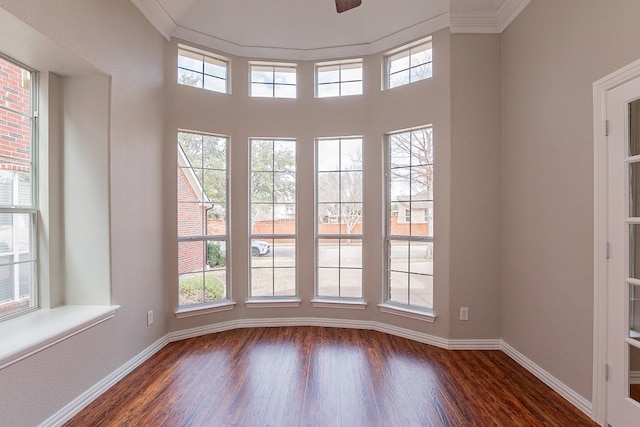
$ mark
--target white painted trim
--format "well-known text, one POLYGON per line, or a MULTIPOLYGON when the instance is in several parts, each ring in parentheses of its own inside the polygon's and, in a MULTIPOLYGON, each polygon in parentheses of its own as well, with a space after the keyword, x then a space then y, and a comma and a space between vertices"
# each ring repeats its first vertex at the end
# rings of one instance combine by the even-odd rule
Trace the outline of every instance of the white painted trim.
POLYGON ((593 412, 592 403, 556 378, 512 347, 504 341, 502 343, 502 351, 540 380, 588 416, 593 419, 593 412))
POLYGON ((50 309, 40 309, 0 323, 0 370, 69 338, 114 317, 117 310, 121 307, 117 305, 109 306, 81 306, 69 305, 50 309))
POLYGON ((382 303, 377 305, 380 311, 384 313, 402 316, 431 323, 435 322, 436 317, 435 313, 431 310, 425 310, 425 311, 384 303, 382 303))
POLYGON ((62 408, 42 423, 39 427, 49 427, 60 426, 77 414, 111 387, 163 348, 168 343, 210 334, 241 328, 295 326, 314 326, 372 330, 451 350, 491 350, 502 351, 587 415, 591 417, 591 403, 524 356, 501 339, 452 340, 378 322, 341 319, 315 318, 274 318, 272 319, 240 319, 169 333, 144 350, 136 356, 62 408))
POLYGON ((90 404, 127 375, 163 348, 169 342, 166 335, 164 336, 106 377, 87 390, 62 408, 42 423, 39 427, 49 427, 60 426, 69 420, 90 404))
POLYGON ((530 0, 505 0, 498 10, 485 12, 451 12, 450 27, 452 33, 474 33, 485 34, 502 33, 525 8, 529 4, 530 0))
POLYGON ((248 308, 277 308, 298 307, 302 301, 299 299, 282 299, 276 298, 272 299, 268 299, 252 299, 245 301, 245 306, 248 308))
POLYGON ((156 0, 131 0, 131 1, 157 30, 169 41, 177 26, 176 24, 169 15, 156 0))
POLYGON ((207 314, 220 312, 232 310, 237 303, 234 301, 227 301, 229 300, 211 304, 201 305, 186 307, 182 307, 175 311, 175 317, 179 319, 184 318, 207 314))
POLYGON ((221 39, 178 26, 172 34, 173 37, 189 42, 196 43, 205 47, 238 56, 260 59, 275 59, 305 61, 320 60, 369 55, 385 51, 416 39, 424 37, 449 26, 449 14, 445 13, 414 25, 369 43, 312 49, 297 49, 255 46, 241 45, 228 40, 221 39))
POLYGON ((310 301, 312 306, 316 308, 326 308, 349 309, 358 309, 360 310, 366 308, 367 304, 365 301, 357 300, 349 300, 327 299, 317 298, 310 301))
POLYGON ((593 83, 593 122, 594 144, 594 279, 593 381, 592 392, 593 419, 600 424, 604 424, 606 416, 606 381, 604 375, 604 368, 607 362, 607 332, 606 328, 607 320, 607 261, 605 257, 605 246, 608 241, 607 222, 607 138, 605 134, 605 120, 607 120, 607 92, 640 76, 640 59, 604 77, 593 83))

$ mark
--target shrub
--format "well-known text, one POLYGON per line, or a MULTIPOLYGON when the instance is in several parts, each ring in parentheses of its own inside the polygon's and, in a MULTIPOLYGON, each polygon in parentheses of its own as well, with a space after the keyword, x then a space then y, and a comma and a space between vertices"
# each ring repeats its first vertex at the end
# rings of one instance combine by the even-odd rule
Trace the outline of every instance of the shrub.
POLYGON ((207 263, 209 267, 220 266, 225 265, 226 259, 225 255, 221 249, 220 245, 215 242, 208 242, 207 247, 207 263))
POLYGON ((205 274, 206 281, 203 287, 203 274, 199 274, 195 276, 181 279, 179 283, 179 292, 180 304, 184 305, 218 300, 224 298, 224 285, 222 281, 210 274, 205 274))

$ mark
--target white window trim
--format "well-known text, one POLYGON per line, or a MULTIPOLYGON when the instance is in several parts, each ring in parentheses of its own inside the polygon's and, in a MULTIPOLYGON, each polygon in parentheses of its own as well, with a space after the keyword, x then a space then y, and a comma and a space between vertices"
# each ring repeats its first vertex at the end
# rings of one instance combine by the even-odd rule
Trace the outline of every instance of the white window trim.
POLYGON ((249 86, 248 91, 249 97, 254 98, 279 99, 298 99, 298 80, 297 82, 298 64, 296 63, 265 62, 263 61, 249 61, 248 66, 248 74, 249 72, 248 81, 249 86), (252 80, 252 72, 254 66, 261 66, 277 68, 289 68, 294 70, 296 74, 296 81, 295 85, 285 85, 288 86, 293 86, 295 89, 296 96, 292 98, 275 96, 275 88, 276 84, 275 81, 272 83, 268 83, 272 86, 273 92, 272 90, 273 96, 267 97, 253 95, 252 90, 252 84, 254 83, 252 80))
POLYGON ((391 314, 423 321, 431 323, 435 322, 436 315, 432 309, 419 310, 409 306, 390 304, 392 303, 382 303, 377 305, 380 311, 384 313, 391 314))
POLYGON ((367 308, 367 303, 362 299, 339 298, 317 297, 310 301, 314 308, 327 308, 344 309, 361 310, 367 308))
POLYGON ((221 300, 214 303, 207 303, 195 305, 183 306, 179 307, 174 313, 176 318, 180 319, 213 313, 215 313, 233 310, 237 303, 231 300, 221 300))
MULTIPOLYGON (((390 57, 398 53, 411 50, 412 49, 423 44, 430 44, 432 50, 433 52, 433 41, 431 36, 429 36, 401 46, 389 51, 385 53, 383 59, 382 82, 382 90, 388 90, 393 89, 407 85, 419 81, 426 80, 424 79, 415 81, 411 81, 405 84, 397 86, 390 87, 389 82, 389 61, 390 57)), ((432 76, 433 74, 433 55, 432 57, 432 76)))
POLYGON ((364 74, 361 80, 357 80, 347 81, 342 80, 342 74, 341 69, 339 73, 340 77, 338 81, 332 82, 334 85, 335 83, 339 84, 339 95, 335 96, 326 96, 320 97, 318 94, 318 90, 321 84, 318 80, 318 73, 321 68, 325 67, 334 66, 338 66, 354 64, 359 64, 361 69, 364 73, 364 64, 362 58, 357 58, 359 59, 354 59, 338 61, 333 61, 316 63, 314 68, 315 80, 315 97, 320 99, 325 98, 330 98, 350 96, 362 96, 363 93, 359 94, 347 95, 342 95, 342 84, 344 83, 355 82, 359 81, 362 86, 361 88, 364 93, 364 74))
POLYGON ((17 317, 0 322, 0 366, 0 370, 69 338, 114 317, 120 306, 116 305, 110 306, 77 306, 70 305, 49 309, 42 309, 17 317))
MULTIPOLYGON (((221 92, 204 88, 204 69, 202 74, 203 78, 203 87, 199 89, 209 90, 211 92, 225 94, 231 94, 231 87, 232 89, 231 80, 231 60, 228 58, 218 54, 183 44, 178 44, 178 57, 181 50, 187 51, 195 54, 202 55, 205 63, 207 58, 208 58, 226 63, 226 78, 220 80, 225 80, 225 92, 221 92)), ((180 69, 179 64, 176 68, 176 70, 180 69)), ((185 69, 191 71, 191 70, 185 69)))

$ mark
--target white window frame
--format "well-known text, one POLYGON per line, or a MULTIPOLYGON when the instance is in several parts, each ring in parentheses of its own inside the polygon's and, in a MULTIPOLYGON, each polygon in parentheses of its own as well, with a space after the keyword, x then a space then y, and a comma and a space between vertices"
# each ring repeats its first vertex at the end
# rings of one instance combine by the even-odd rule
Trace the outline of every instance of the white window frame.
POLYGON ((315 64, 315 78, 316 82, 315 89, 315 94, 316 98, 323 98, 349 96, 357 96, 363 94, 363 61, 362 57, 357 59, 354 59, 338 61, 324 62, 315 64), (343 77, 343 68, 354 65, 359 65, 361 77, 356 80, 348 80, 343 77), (338 79, 325 82, 321 81, 320 74, 324 69, 337 67, 338 75, 338 79), (321 95, 321 87, 324 85, 338 85, 338 95, 321 95), (343 87, 347 84, 360 83, 360 93, 344 94, 343 91, 343 87))
MULTIPOLYGON (((417 304, 412 304, 410 294, 410 281, 411 274, 415 274, 434 277, 433 273, 429 274, 412 273, 409 265, 406 272, 402 271, 408 275, 407 304, 402 303, 391 298, 391 275, 392 271, 391 260, 391 242, 406 242, 409 246, 413 243, 421 244, 426 243, 430 243, 433 251, 434 237, 433 229, 430 229, 429 235, 397 234, 392 234, 390 228, 392 212, 392 206, 394 202, 391 198, 391 183, 392 173, 391 166, 390 141, 392 136, 404 133, 410 133, 430 129, 433 144, 433 126, 422 126, 420 127, 408 129, 387 134, 385 140, 385 165, 386 189, 385 201, 386 205, 385 209, 386 213, 385 224, 385 270, 386 274, 384 288, 383 302, 380 306, 382 311, 416 318, 421 320, 432 321, 435 319, 433 306, 428 306, 417 304)), ((431 202, 433 202, 433 186, 431 189, 431 202)), ((433 168, 433 158, 432 164, 424 164, 433 168)), ((416 215, 411 215, 412 220, 416 215)), ((418 199, 424 202, 426 199, 418 199)), ((431 289, 434 293, 436 289, 431 289)), ((409 205, 412 203, 410 198, 409 205)), ((434 205, 430 208, 433 210, 434 205)), ((411 157, 411 153, 407 156, 411 157)))
POLYGON ((283 63, 265 62, 251 61, 249 64, 249 97, 263 98, 293 99, 297 98, 297 64, 293 63, 283 63), (254 80, 254 72, 258 68, 265 68, 263 71, 272 73, 270 81, 264 81, 254 80), (293 83, 283 80, 280 74, 283 70, 293 71, 294 81, 293 83), (293 88, 293 96, 278 96, 279 88, 293 88), (270 88, 270 95, 264 94, 260 94, 254 89, 258 86, 253 85, 261 85, 270 88))
POLYGON ((342 163, 342 151, 343 141, 360 140, 360 151, 364 148, 363 136, 353 136, 351 137, 318 138, 315 145, 316 153, 315 182, 315 233, 316 237, 315 242, 316 255, 315 260, 315 292, 314 305, 320 302, 343 301, 350 301, 359 303, 352 308, 364 308, 363 272, 362 258, 363 236, 362 229, 360 233, 342 233, 342 226, 343 222, 341 213, 343 204, 360 204, 360 217, 358 221, 362 228, 364 203, 363 197, 364 191, 364 165, 361 158, 360 169, 344 169, 342 163), (330 203, 339 205, 338 219, 335 223, 340 227, 340 234, 334 234, 320 233, 319 227, 320 201, 319 178, 321 173, 338 174, 339 200, 330 203), (338 167, 334 170, 320 170, 320 144, 324 141, 338 141, 338 167), (360 187, 360 201, 342 201, 343 192, 342 190, 343 174, 359 172, 361 176, 360 187), (343 248, 342 240, 360 240, 360 267, 346 267, 342 265, 341 252, 343 248), (320 240, 336 240, 338 244, 338 267, 323 267, 320 261, 320 240), (342 272, 360 270, 360 297, 342 296, 342 272), (325 269, 338 269, 338 295, 327 295, 321 294, 319 283, 321 271, 325 269))
POLYGON ((385 90, 403 86, 415 82, 431 78, 433 75, 433 57, 432 38, 428 37, 409 44, 405 45, 388 52, 384 56, 383 89, 385 90), (392 77, 404 72, 408 72, 408 81, 398 84, 393 84, 392 77), (414 63, 414 59, 415 55, 428 50, 430 59, 424 62, 414 63), (412 70, 422 66, 427 66, 428 74, 419 78, 415 78, 412 70), (401 60, 408 57, 408 65, 392 72, 393 63, 401 60))
POLYGON ((252 212, 254 203, 252 199, 252 180, 251 176, 255 173, 269 173, 273 175, 272 180, 275 180, 275 173, 294 173, 294 188, 293 203, 277 203, 273 191, 272 193, 271 202, 257 202, 256 204, 270 205, 274 216, 277 205, 288 206, 293 205, 294 218, 296 224, 295 233, 275 233, 253 233, 253 229, 249 230, 249 241, 258 240, 266 240, 270 245, 270 252, 266 254, 272 261, 271 267, 254 267, 254 259, 259 257, 252 257, 252 244, 249 245, 249 299, 246 304, 251 307, 259 307, 262 302, 266 302, 266 306, 274 307, 295 306, 299 305, 297 277, 298 268, 297 257, 297 174, 297 157, 298 153, 297 140, 292 138, 249 138, 249 220, 250 228, 253 224, 252 212), (272 167, 268 170, 254 170, 252 165, 253 145, 257 141, 270 142, 275 148, 275 143, 280 141, 293 142, 296 147, 294 162, 295 171, 277 171, 272 167), (279 239, 293 240, 295 254, 292 266, 275 266, 274 248, 274 242, 279 239), (254 295, 253 284, 253 272, 254 268, 272 269, 272 290, 271 295, 254 295), (292 295, 277 295, 275 288, 275 272, 277 268, 293 270, 294 280, 294 290, 292 295), (276 300, 278 305, 270 305, 276 300))
POLYGON ((179 44, 178 49, 177 80, 178 84, 195 87, 220 93, 231 94, 230 75, 230 71, 231 63, 229 59, 223 56, 195 48, 190 46, 179 44), (200 70, 180 66, 180 56, 189 56, 197 60, 202 62, 202 67, 200 70), (185 83, 180 81, 181 75, 181 70, 188 73, 192 73, 200 77, 199 84, 193 84, 185 83), (224 68, 224 76, 220 76, 212 73, 208 73, 206 69, 208 64, 224 68), (224 83, 224 90, 218 90, 212 87, 207 87, 206 82, 209 78, 224 83))
POLYGON ((14 173, 11 178, 12 192, 12 200, 10 204, 0 205, 0 214, 8 214, 12 216, 12 224, 15 224, 16 215, 24 215, 30 217, 29 232, 29 247, 30 259, 26 261, 21 261, 20 256, 24 251, 19 250, 17 230, 12 227, 12 246, 14 250, 10 252, 14 260, 5 265, 12 266, 13 288, 13 296, 11 300, 4 301, 4 303, 18 303, 21 299, 26 300, 27 295, 20 295, 20 265, 30 263, 29 276, 30 276, 28 298, 26 305, 4 315, 0 314, 0 322, 39 309, 39 291, 37 270, 39 270, 37 252, 38 231, 37 226, 39 213, 37 185, 38 179, 37 145, 38 137, 37 127, 38 115, 38 75, 36 71, 25 65, 4 55, 0 55, 0 59, 22 69, 22 83, 29 82, 30 100, 30 110, 29 114, 0 105, 0 109, 15 114, 30 118, 30 146, 31 152, 29 164, 31 178, 30 199, 30 205, 21 204, 20 199, 18 181, 18 175, 14 173))
MULTIPOLYGON (((178 161, 178 169, 194 171, 198 170, 202 173, 206 171, 224 172, 225 180, 224 196, 225 200, 223 212, 225 220, 225 233, 208 233, 208 211, 204 213, 203 221, 207 221, 203 226, 205 233, 194 235, 178 235, 178 246, 182 243, 203 242, 203 265, 201 271, 204 285, 206 273, 210 272, 208 264, 208 244, 216 244, 224 248, 226 261, 224 268, 225 275, 224 290, 224 296, 219 299, 213 299, 191 304, 178 304, 178 309, 176 313, 178 317, 187 317, 191 313, 208 308, 232 308, 230 283, 231 283, 229 231, 230 226, 229 207, 229 161, 230 137, 222 135, 179 129, 177 141, 178 161), (203 137, 213 137, 225 140, 225 162, 224 169, 204 167, 204 155, 202 164, 198 166, 190 164, 179 142, 179 134, 189 134, 203 137)), ((192 202, 188 204, 197 204, 203 207, 210 205, 207 210, 219 205, 220 201, 209 201, 208 197, 194 173, 192 177, 186 176, 201 202, 197 203, 192 202)), ((177 208, 179 209, 181 203, 178 193, 177 208)), ((180 284, 178 279, 178 294, 180 284)), ((181 219, 178 213, 178 222, 181 219)))

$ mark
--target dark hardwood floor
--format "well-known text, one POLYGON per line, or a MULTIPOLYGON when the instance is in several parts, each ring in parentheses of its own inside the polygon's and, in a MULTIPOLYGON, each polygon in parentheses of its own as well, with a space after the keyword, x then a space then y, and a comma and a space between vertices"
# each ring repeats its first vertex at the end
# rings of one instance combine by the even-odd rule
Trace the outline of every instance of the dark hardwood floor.
POLYGON ((374 331, 310 327, 282 327, 234 330, 171 343, 147 361, 68 422, 66 426, 326 426, 527 426, 597 426, 589 418, 500 351, 450 351, 374 331))

